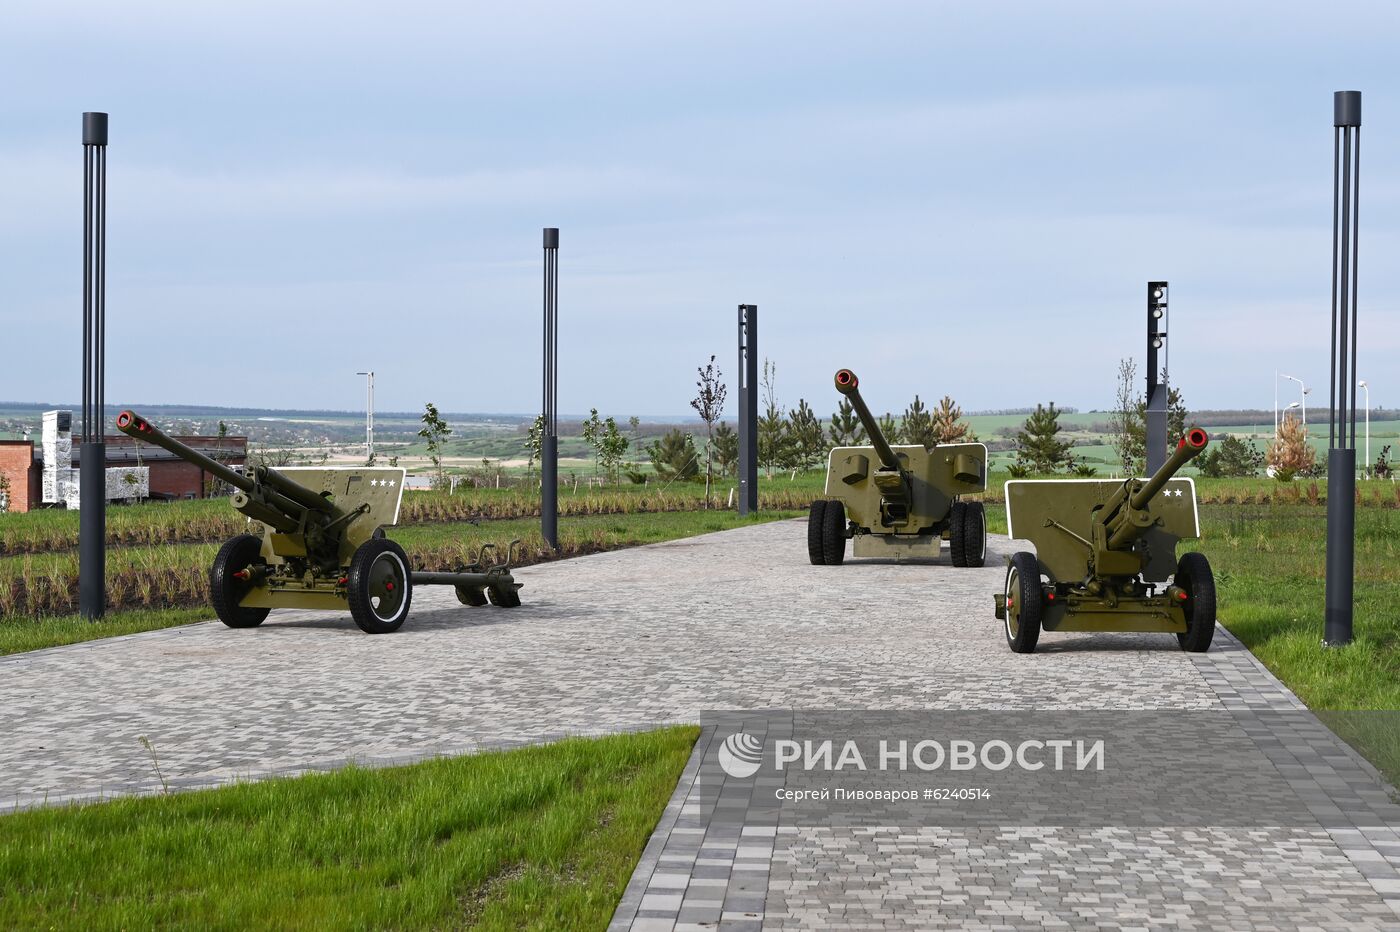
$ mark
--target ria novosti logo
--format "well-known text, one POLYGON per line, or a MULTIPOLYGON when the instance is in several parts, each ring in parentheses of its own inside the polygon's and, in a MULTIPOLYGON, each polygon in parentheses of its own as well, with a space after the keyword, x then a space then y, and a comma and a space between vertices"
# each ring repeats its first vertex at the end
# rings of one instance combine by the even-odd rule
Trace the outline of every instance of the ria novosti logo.
POLYGON ((718 759, 721 767, 726 774, 737 779, 745 779, 753 776, 760 769, 764 744, 760 739, 743 732, 736 732, 725 739, 718 752, 718 759))

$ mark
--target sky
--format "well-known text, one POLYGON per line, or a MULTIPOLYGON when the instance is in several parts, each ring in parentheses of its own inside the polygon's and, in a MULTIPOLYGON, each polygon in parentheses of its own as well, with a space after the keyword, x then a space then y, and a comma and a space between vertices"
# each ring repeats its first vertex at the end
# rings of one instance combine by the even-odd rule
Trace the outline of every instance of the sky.
MULTIPOLYGON (((531 413, 540 409, 542 227, 560 227, 560 412, 623 416, 688 414, 698 367, 716 354, 735 410, 736 305, 758 304, 760 353, 775 363, 778 401, 834 410, 833 371, 851 366, 876 411, 951 395, 968 411, 1056 402, 1086 410, 1111 406, 1118 359, 1143 361, 1146 281, 1170 281, 1170 376, 1192 408, 1272 407, 1276 370, 1304 379, 1310 407, 1327 405, 1331 271, 1332 92, 1363 91, 1359 369, 1375 405, 1400 406, 1400 126, 1400 5, 1392 3, 784 2, 743 3, 220 2, 9 0, 0 10, 0 190, 0 400, 74 403, 81 397, 81 112, 109 111, 108 402, 353 409, 363 406, 363 369, 375 369, 378 409, 531 413)), ((1277 382, 1284 403, 1298 396, 1295 382, 1277 382)))

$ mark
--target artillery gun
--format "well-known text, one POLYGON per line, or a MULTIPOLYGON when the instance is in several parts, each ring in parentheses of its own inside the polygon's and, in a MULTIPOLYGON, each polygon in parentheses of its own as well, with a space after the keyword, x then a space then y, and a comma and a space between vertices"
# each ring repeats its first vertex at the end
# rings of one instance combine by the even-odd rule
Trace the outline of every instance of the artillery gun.
POLYGON ((938 557, 944 540, 948 541, 953 566, 982 567, 986 549, 986 524, 982 502, 963 502, 959 496, 985 491, 987 451, 982 443, 937 444, 931 448, 920 444, 890 445, 858 390, 859 380, 850 369, 840 369, 835 376, 835 389, 850 400, 871 442, 867 445, 834 448, 830 453, 824 498, 813 502, 809 513, 808 547, 811 564, 838 565, 844 563, 846 540, 853 540, 853 555, 858 558, 931 559, 938 557))
POLYGON ((1177 562, 1175 552, 1178 541, 1200 537, 1194 481, 1174 475, 1207 447, 1208 434, 1194 427, 1180 440, 1174 453, 1152 477, 1117 480, 1011 480, 1005 484, 1009 537, 1031 540, 1037 552, 1017 552, 1009 558, 1005 589, 995 596, 995 617, 1004 621, 1007 643, 1015 653, 1034 652, 1041 631, 1174 632, 1182 649, 1193 652, 1208 651, 1215 625, 1215 585, 1209 562, 1201 552, 1187 552, 1177 562))
POLYGON ((272 608, 349 610, 357 626, 367 633, 390 633, 401 627, 409 611, 414 585, 452 585, 465 605, 520 606, 519 588, 509 571, 515 542, 503 562, 487 564, 492 545, 484 545, 473 564, 456 573, 412 572, 403 548, 385 536, 383 528, 397 523, 406 470, 394 467, 255 467, 245 475, 171 438, 138 414, 126 409, 117 416, 116 425, 124 434, 161 447, 233 487, 232 506, 253 521, 261 533, 234 536, 221 547, 209 572, 211 601, 218 618, 230 628, 251 628, 262 624, 272 608))

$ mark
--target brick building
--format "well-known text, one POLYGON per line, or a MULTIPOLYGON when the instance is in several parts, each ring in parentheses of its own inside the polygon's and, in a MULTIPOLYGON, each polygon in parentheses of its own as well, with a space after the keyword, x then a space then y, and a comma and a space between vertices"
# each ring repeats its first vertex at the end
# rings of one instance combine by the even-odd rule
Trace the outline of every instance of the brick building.
MULTIPOLYGON (((195 465, 185 462, 167 451, 124 435, 106 436, 106 467, 145 466, 149 468, 150 498, 173 500, 205 497, 207 473, 195 465)), ((29 440, 0 441, 0 472, 9 482, 9 512, 21 512, 41 507, 42 452, 29 440)), ((241 466, 246 463, 247 438, 242 436, 211 437, 205 436, 181 436, 176 439, 229 466, 241 466)), ((72 466, 76 468, 81 461, 83 445, 75 443, 72 449, 72 466)))

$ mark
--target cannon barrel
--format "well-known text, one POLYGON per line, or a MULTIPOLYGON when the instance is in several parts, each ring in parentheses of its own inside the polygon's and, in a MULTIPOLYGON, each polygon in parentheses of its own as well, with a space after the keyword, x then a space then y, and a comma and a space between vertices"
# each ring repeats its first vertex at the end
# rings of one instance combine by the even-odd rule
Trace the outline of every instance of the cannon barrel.
POLYGON ((162 448, 182 459, 196 465, 230 485, 245 492, 251 492, 255 487, 254 480, 190 447, 171 438, 148 421, 131 410, 124 410, 116 417, 116 427, 127 435, 162 448))
POLYGON ((1102 511, 1108 529, 1107 544, 1110 549, 1120 550, 1125 548, 1155 523, 1145 510, 1153 498, 1180 469, 1205 449, 1209 439, 1207 433, 1199 428, 1192 428, 1180 439, 1177 448, 1162 467, 1138 486, 1136 479, 1127 481, 1105 505, 1102 511))
POLYGON ((1135 509, 1142 509, 1172 477, 1191 460, 1204 451, 1208 443, 1208 435, 1202 428, 1191 428, 1179 441, 1177 448, 1162 467, 1131 497, 1130 504, 1135 509))
POLYGON ((117 416, 116 425, 125 434, 160 447, 180 458, 196 465, 240 491, 248 501, 239 510, 284 532, 295 529, 306 510, 336 516, 341 513, 330 501, 270 468, 260 466, 252 477, 238 472, 200 452, 170 437, 133 411, 125 410, 117 416))
POLYGON ((886 469, 903 472, 903 467, 887 440, 880 431, 878 423, 865 403, 858 390, 858 379, 853 371, 842 368, 835 375, 835 386, 837 391, 849 399, 866 432, 877 455, 886 469))

